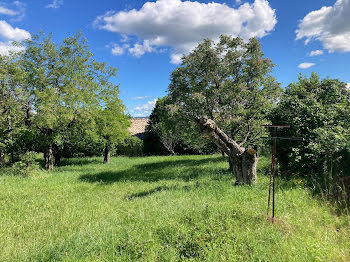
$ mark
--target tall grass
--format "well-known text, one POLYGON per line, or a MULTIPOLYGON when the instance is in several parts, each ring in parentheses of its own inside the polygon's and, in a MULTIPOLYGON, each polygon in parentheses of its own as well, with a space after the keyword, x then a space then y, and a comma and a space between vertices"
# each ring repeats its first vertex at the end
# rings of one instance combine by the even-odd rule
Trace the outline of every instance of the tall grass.
POLYGON ((101 158, 72 159, 63 161, 62 166, 51 172, 42 172, 32 177, 0 176, 0 261, 177 261, 181 260, 202 261, 350 261, 350 219, 345 216, 336 216, 331 206, 314 198, 310 192, 297 182, 277 180, 276 211, 278 219, 274 224, 268 221, 266 215, 269 159, 260 159, 259 170, 259 183, 254 186, 234 186, 234 180, 231 173, 227 170, 227 162, 220 156, 174 156, 176 157, 113 158, 110 165, 103 165, 101 158))

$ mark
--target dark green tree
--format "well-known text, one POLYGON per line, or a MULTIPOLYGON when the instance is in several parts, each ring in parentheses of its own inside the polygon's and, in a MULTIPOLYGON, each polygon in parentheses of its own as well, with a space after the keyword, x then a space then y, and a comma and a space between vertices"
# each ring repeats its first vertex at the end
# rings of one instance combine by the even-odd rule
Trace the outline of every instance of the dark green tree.
POLYGON ((163 97, 158 99, 150 117, 149 126, 149 131, 153 133, 157 136, 164 147, 170 154, 175 155, 175 146, 179 143, 180 139, 180 131, 176 121, 178 111, 177 110, 167 97, 163 97))
POLYGON ((273 122, 290 125, 291 129, 284 129, 280 131, 280 135, 291 137, 299 137, 303 140, 291 141, 284 140, 279 142, 278 158, 283 170, 306 177, 311 176, 316 179, 318 184, 328 186, 335 176, 342 176, 349 165, 349 156, 348 152, 350 141, 350 92, 345 83, 342 82, 337 79, 322 79, 314 73, 308 78, 300 74, 297 82, 289 85, 285 90, 280 102, 273 112, 272 117, 273 122))
POLYGON ((181 113, 181 109, 178 105, 174 104, 168 96, 159 98, 150 116, 149 123, 147 128, 148 134, 145 141, 146 147, 152 147, 154 154, 163 154, 164 149, 171 154, 199 154, 212 153, 216 151, 216 147, 208 137, 202 135, 199 131, 194 122, 189 122, 187 118, 181 113), (163 146, 157 145, 158 143, 163 146))
POLYGON ((171 83, 168 90, 170 98, 181 109, 181 115, 186 117, 192 123, 196 122, 201 131, 212 137, 217 146, 229 156, 230 166, 235 174, 237 183, 251 184, 256 181, 257 154, 255 148, 259 142, 258 138, 264 131, 261 126, 268 123, 267 116, 275 104, 281 91, 280 86, 270 74, 273 65, 270 59, 264 57, 258 40, 253 38, 248 43, 239 38, 232 38, 228 36, 222 36, 217 44, 208 39, 199 44, 189 55, 183 57, 181 66, 171 73, 171 83))

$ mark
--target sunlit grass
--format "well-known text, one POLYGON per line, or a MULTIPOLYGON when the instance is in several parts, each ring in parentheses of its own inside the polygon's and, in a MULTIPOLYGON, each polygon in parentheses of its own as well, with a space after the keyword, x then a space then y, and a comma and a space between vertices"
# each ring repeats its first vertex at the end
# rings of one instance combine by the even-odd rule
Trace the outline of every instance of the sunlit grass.
POLYGON ((266 218, 268 176, 264 175, 268 170, 269 159, 261 159, 259 169, 259 183, 254 186, 234 186, 234 180, 231 173, 227 170, 227 163, 220 155, 215 156, 186 156, 130 158, 123 157, 113 158, 110 165, 102 165, 102 158, 90 158, 66 160, 53 173, 43 172, 29 178, 4 176, 0 177, 0 261, 176 261, 180 260, 217 261, 350 261, 350 225, 348 217, 334 215, 331 206, 314 198, 308 190, 296 185, 279 180, 276 201, 277 223, 271 224, 266 218))

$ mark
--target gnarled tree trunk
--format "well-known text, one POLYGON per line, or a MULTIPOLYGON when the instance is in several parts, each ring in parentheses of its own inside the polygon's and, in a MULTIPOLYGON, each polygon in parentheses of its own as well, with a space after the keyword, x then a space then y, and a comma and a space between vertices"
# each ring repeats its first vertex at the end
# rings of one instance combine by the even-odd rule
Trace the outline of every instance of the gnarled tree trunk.
POLYGON ((216 145, 229 156, 229 160, 230 168, 233 171, 236 178, 236 184, 252 184, 256 183, 257 179, 256 170, 258 159, 256 151, 254 149, 248 148, 247 149, 241 146, 233 140, 226 135, 216 124, 213 120, 205 118, 200 118, 198 122, 202 130, 206 132, 213 138, 216 145))
POLYGON ((49 170, 53 170, 53 153, 52 144, 48 144, 44 153, 45 163, 45 169, 49 170))

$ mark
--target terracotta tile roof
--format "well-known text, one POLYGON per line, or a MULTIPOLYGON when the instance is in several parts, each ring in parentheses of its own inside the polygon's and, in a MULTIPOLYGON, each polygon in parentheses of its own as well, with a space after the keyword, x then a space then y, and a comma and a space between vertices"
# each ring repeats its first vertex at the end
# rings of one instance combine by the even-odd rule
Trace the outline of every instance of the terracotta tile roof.
POLYGON ((147 124, 148 124, 149 118, 133 118, 131 121, 131 127, 129 128, 129 132, 130 132, 132 136, 136 136, 140 138, 141 139, 143 139, 145 132, 147 124))

